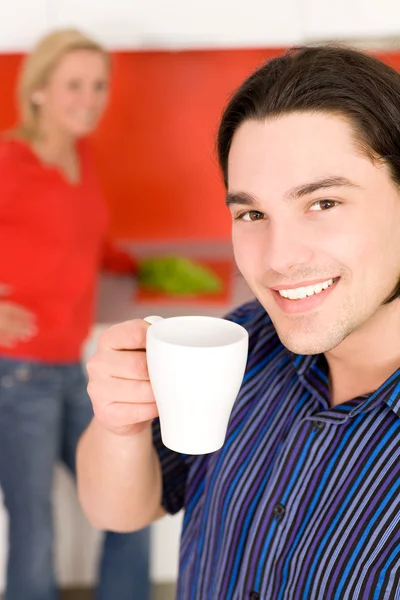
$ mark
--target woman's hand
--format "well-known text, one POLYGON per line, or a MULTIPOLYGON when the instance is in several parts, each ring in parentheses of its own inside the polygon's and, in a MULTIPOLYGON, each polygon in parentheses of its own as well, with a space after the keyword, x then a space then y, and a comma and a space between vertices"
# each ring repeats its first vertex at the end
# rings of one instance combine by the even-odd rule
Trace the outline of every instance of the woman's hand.
POLYGON ((34 314, 23 307, 13 302, 6 300, 0 300, 0 346, 11 348, 21 341, 28 341, 37 333, 36 322, 36 318, 34 314))

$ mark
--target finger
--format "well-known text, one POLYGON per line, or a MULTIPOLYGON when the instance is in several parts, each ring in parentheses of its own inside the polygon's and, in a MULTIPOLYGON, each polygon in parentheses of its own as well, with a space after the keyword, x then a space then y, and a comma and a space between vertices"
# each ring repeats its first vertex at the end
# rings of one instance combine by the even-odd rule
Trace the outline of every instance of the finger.
POLYGON ((146 346, 146 334, 147 330, 150 325, 141 319, 137 319, 129 321, 112 326, 102 333, 100 337, 99 343, 101 347, 107 347, 116 350, 129 350, 144 349, 146 346))
POLYGON ((94 405, 117 403, 140 404, 155 403, 155 398, 150 383, 145 381, 134 381, 125 379, 112 378, 109 377, 102 379, 97 378, 93 380, 89 379, 88 388, 89 395, 94 405))
POLYGON ((38 330, 36 325, 34 321, 28 320, 24 318, 17 317, 13 315, 8 316, 3 314, 0 323, 0 329, 6 331, 12 332, 14 334, 18 335, 27 336, 36 334, 38 330))
POLYGON ((11 319, 28 322, 29 323, 36 321, 36 315, 32 312, 25 308, 19 305, 13 303, 9 303, 8 306, 7 314, 11 319))
POLYGON ((34 328, 30 328, 19 334, 18 335, 21 341, 28 341, 34 337, 38 332, 38 330, 35 326, 34 328))
POLYGON ((3 326, 3 327, 15 332, 19 331, 23 332, 28 331, 32 331, 32 332, 36 329, 36 325, 32 323, 24 321, 24 320, 12 318, 8 318, 6 323, 3 326))
POLYGON ((112 403, 112 404, 96 408, 94 412, 98 420, 108 427, 117 428, 125 428, 128 426, 137 424, 152 420, 158 416, 158 412, 156 404, 136 404, 112 403))
POLYGON ((110 349, 104 349, 91 357, 87 364, 87 371, 94 376, 98 376, 102 377, 107 376, 118 378, 136 380, 148 381, 149 377, 146 353, 143 351, 118 351, 110 349))
POLYGON ((18 321, 7 319, 7 322, 0 324, 0 329, 4 335, 9 335, 15 337, 21 337, 21 338, 33 336, 37 331, 36 326, 28 324, 23 323, 20 321, 18 321))
POLYGON ((31 334, 27 335, 19 332, 7 331, 0 331, 0 344, 7 347, 14 347, 20 342, 24 342, 28 341, 32 336, 31 334))
POLYGON ((23 342, 28 342, 33 336, 32 334, 22 333, 9 332, 0 331, 0 345, 9 348, 14 348, 18 343, 23 342))

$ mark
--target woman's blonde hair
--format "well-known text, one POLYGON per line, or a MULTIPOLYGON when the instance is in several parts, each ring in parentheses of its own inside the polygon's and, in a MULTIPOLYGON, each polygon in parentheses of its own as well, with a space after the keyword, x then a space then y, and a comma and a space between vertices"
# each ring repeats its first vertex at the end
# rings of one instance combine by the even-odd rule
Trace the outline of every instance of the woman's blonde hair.
POLYGON ((106 62, 110 62, 109 54, 103 46, 76 29, 63 29, 52 32, 41 39, 30 53, 25 57, 20 71, 17 90, 17 95, 20 118, 18 128, 14 131, 14 135, 31 140, 38 136, 38 115, 40 108, 33 100, 34 94, 46 84, 53 71, 65 55, 73 51, 86 50, 98 52, 103 55, 106 62))

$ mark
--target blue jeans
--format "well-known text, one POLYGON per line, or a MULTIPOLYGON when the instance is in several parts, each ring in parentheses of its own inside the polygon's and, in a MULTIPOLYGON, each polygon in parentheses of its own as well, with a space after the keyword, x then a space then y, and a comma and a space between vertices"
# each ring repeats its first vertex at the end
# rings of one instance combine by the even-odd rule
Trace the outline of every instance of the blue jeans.
MULTIPOLYGON (((81 365, 45 365, 28 361, 0 359, 0 485, 3 491, 5 506, 9 516, 9 551, 5 600, 56 600, 57 596, 52 557, 53 533, 51 499, 54 469, 57 459, 61 459, 75 476, 75 458, 77 442, 92 418, 91 404, 86 391, 86 381, 81 365)), ((149 529, 130 534, 106 533, 100 567, 99 584, 96 596, 97 600, 149 600, 149 529)))

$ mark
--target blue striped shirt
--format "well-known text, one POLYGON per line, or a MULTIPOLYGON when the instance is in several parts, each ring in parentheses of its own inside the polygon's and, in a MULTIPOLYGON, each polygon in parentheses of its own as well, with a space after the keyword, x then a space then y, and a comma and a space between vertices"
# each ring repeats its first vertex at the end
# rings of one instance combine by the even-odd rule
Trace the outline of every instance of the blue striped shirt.
POLYGON ((258 302, 251 302, 227 317, 245 326, 250 336, 249 357, 244 381, 232 413, 224 446, 220 451, 206 456, 190 457, 169 451, 161 443, 158 420, 154 424, 154 441, 160 457, 163 475, 163 505, 170 514, 185 509, 181 542, 178 596, 179 600, 394 600, 400 597, 400 370, 395 373, 374 393, 331 407, 329 403, 328 370, 324 356, 296 356, 282 345, 268 316, 258 302))

